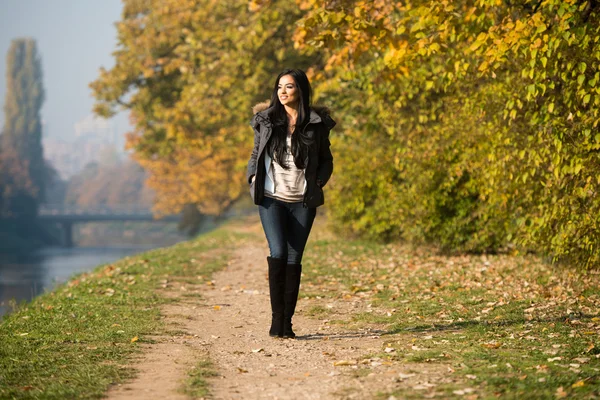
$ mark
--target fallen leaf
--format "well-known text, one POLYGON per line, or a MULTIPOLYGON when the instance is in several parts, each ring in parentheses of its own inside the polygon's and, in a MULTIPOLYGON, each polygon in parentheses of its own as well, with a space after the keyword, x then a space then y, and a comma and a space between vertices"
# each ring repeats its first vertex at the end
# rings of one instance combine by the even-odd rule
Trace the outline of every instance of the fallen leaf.
POLYGON ((423 390, 437 386, 434 384, 430 384, 432 383, 425 382, 425 383, 417 385, 412 387, 415 390, 423 390))
POLYGON ((220 307, 222 306, 217 305, 213 306, 213 309, 215 310, 219 310, 222 308, 220 307))
POLYGON ((463 395, 471 393, 475 391, 475 389, 471 388, 463 388, 465 389, 457 390, 453 391, 453 393, 459 395, 463 395))
POLYGON ((485 343, 481 345, 484 347, 490 349, 496 349, 502 346, 502 343, 500 342, 488 342, 490 343, 485 343))
POLYGON ((398 376, 400 380, 402 380, 412 377, 417 375, 413 373, 411 374, 398 373, 400 374, 398 376))
POLYGON ((242 368, 238 367, 237 367, 238 372, 241 373, 246 373, 249 371, 242 368))
POLYGON ((585 384, 583 380, 580 380, 571 385, 572 388, 577 388, 585 386, 585 384))
POLYGON ((591 344, 587 347, 586 352, 587 353, 591 351, 595 348, 595 345, 593 344, 591 344))
POLYGON ((131 343, 137 342, 139 338, 137 337, 139 336, 136 336, 131 339, 131 343))
POLYGON ((358 363, 354 360, 339 360, 341 361, 337 361, 333 362, 333 365, 336 366, 348 366, 355 365, 358 363))
POLYGON ((563 398, 567 397, 567 392, 565 392, 562 386, 556 390, 555 395, 556 398, 563 398))

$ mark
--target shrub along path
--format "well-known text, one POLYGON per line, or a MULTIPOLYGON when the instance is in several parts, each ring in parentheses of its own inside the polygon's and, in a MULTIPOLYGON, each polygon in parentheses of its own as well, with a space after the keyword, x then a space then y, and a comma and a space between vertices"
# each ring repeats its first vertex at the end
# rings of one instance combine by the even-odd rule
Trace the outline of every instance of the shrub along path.
POLYGON ((108 399, 135 398, 299 399, 488 398, 596 398, 600 396, 600 293, 597 273, 582 274, 548 266, 533 257, 509 256, 441 256, 431 249, 341 240, 316 225, 307 250, 298 313, 294 319, 297 341, 268 338, 269 309, 265 241, 256 218, 230 224, 191 242, 128 259, 83 276, 12 315, 0 325, 0 397, 29 398, 99 397, 108 390, 108 399))

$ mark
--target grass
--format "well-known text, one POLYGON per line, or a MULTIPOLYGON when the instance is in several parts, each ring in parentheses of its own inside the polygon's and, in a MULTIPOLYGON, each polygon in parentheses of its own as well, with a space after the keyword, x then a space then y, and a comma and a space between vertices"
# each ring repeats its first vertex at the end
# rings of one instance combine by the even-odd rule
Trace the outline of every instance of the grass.
MULTIPOLYGON (((432 248, 413 248, 401 245, 344 240, 320 233, 318 227, 305 253, 301 296, 319 300, 303 313, 316 318, 324 318, 349 330, 368 327, 378 329, 385 345, 371 356, 421 375, 431 370, 430 386, 420 389, 399 383, 394 391, 372 394, 377 399, 422 397, 481 399, 503 398, 540 399, 600 397, 600 289, 598 272, 584 273, 548 265, 531 256, 485 255, 442 256, 432 248), (335 308, 325 306, 333 299, 337 302, 357 302, 356 312, 340 317, 335 308)), ((151 343, 150 336, 167 332, 159 314, 160 305, 175 301, 193 301, 199 294, 186 293, 177 300, 160 297, 164 285, 210 283, 212 274, 227 264, 227 251, 250 238, 223 228, 192 241, 130 257, 79 276, 48 294, 39 297, 4 319, 0 325, 0 398, 101 398, 109 386, 131 378, 134 372, 126 367, 142 343, 151 343)), ((215 375, 214 368, 207 358, 202 358, 190 372, 184 391, 192 397, 208 396, 206 378, 215 375)), ((359 379, 370 374, 369 365, 361 364, 354 374, 359 379)), ((187 332, 170 330, 178 335, 187 332)))
MULTIPOLYGON (((436 382, 430 392, 418 391, 400 384, 397 391, 379 394, 377 398, 421 398, 426 393, 436 393, 438 397, 484 399, 490 398, 551 399, 564 397, 600 398, 600 291, 598 271, 585 273, 549 265, 532 256, 484 255, 467 255, 445 256, 430 248, 413 248, 399 244, 381 244, 365 241, 329 238, 309 242, 304 259, 304 273, 301 296, 351 302, 357 300, 369 305, 342 321, 347 329, 376 327, 383 331, 382 337, 396 350, 391 354, 382 351, 377 356, 406 367, 440 365, 447 369, 452 382, 436 382)), ((315 305, 306 314, 318 318, 326 314, 321 306, 315 305)))
POLYGON ((185 383, 183 392, 188 395, 194 398, 206 398, 209 394, 209 387, 206 379, 213 377, 218 376, 212 363, 208 358, 203 358, 196 363, 188 373, 188 377, 185 383))
POLYGON ((165 282, 195 283, 210 280, 211 274, 226 265, 227 257, 223 254, 247 237, 222 227, 191 241, 125 258, 113 264, 99 266, 94 271, 79 275, 50 293, 44 294, 1 320, 0 327, 0 398, 31 399, 102 398, 110 385, 122 382, 133 376, 133 371, 125 366, 139 350, 139 343, 150 342, 148 336, 166 332, 160 317, 159 306, 176 300, 164 298, 159 293, 165 282))

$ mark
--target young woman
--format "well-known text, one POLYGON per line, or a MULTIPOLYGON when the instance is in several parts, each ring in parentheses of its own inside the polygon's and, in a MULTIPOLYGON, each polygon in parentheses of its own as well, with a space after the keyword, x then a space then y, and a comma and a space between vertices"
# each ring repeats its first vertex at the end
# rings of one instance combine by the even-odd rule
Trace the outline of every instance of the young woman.
POLYGON ((329 132, 335 125, 326 108, 310 106, 311 88, 306 73, 297 69, 289 69, 280 73, 276 80, 270 101, 256 105, 251 124, 254 130, 254 146, 248 165, 247 175, 251 194, 255 204, 259 206, 260 219, 269 245, 270 255, 267 259, 272 317, 269 335, 273 337, 295 338, 291 321, 296 308, 302 268, 301 259, 316 213, 316 208, 324 203, 323 188, 332 174, 333 160, 330 149, 329 132))

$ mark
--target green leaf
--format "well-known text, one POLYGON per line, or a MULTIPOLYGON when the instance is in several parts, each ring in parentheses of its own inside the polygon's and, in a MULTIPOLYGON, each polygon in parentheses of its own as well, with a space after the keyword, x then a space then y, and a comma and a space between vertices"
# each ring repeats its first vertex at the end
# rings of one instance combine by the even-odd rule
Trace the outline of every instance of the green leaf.
POLYGON ((583 99, 583 104, 585 105, 589 103, 591 97, 590 94, 586 94, 583 99))

